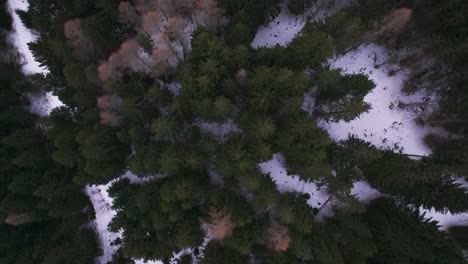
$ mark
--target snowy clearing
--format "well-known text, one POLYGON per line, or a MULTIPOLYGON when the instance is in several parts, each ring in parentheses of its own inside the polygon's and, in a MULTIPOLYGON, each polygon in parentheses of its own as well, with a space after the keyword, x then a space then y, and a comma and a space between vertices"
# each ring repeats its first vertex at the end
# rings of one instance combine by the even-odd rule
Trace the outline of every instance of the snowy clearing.
POLYGON ((351 2, 348 0, 336 0, 330 8, 327 4, 329 0, 320 0, 309 8, 305 10, 304 14, 297 16, 293 15, 288 9, 285 3, 280 5, 281 9, 280 13, 271 21, 265 25, 261 25, 257 30, 255 37, 251 44, 252 48, 267 47, 272 47, 276 45, 285 46, 290 43, 295 36, 300 33, 300 32, 308 20, 320 20, 333 14, 346 6, 351 2))
MULTIPOLYGON (((373 107, 369 112, 350 122, 328 122, 319 119, 319 125, 328 131, 333 140, 344 140, 350 135, 354 135, 371 143, 378 147, 415 155, 430 155, 431 151, 423 142, 424 136, 430 133, 445 134, 445 130, 426 126, 419 126, 415 120, 421 113, 421 109, 408 108, 402 109, 398 107, 399 102, 408 103, 416 103, 426 100, 437 102, 437 97, 423 91, 410 95, 403 94, 401 90, 403 83, 408 76, 408 72, 400 71, 398 65, 386 63, 378 68, 374 67, 387 61, 388 55, 383 47, 372 44, 364 44, 353 51, 329 61, 330 67, 343 69, 343 73, 365 73, 376 83, 376 87, 363 99, 373 107), (393 70, 397 73, 390 76, 389 72, 393 70)), ((260 27, 251 46, 255 48, 264 46, 271 47, 278 44, 285 46, 298 34, 305 24, 307 14, 314 13, 314 7, 301 16, 293 16, 283 4, 280 14, 268 24, 260 27)), ((307 183, 300 180, 298 176, 286 174, 281 155, 275 155, 272 160, 259 165, 263 173, 269 173, 280 191, 294 191, 302 193, 309 193, 311 197, 308 202, 312 207, 320 207, 329 197, 325 187, 319 187, 314 183, 307 183)), ((433 210, 422 210, 427 218, 432 218, 440 223, 441 229, 445 230, 451 225, 468 225, 468 213, 454 215, 449 213, 437 213, 433 210)), ((366 203, 383 195, 374 189, 365 180, 354 183, 351 193, 361 202, 366 203)), ((316 12, 314 19, 321 19, 344 7, 350 1, 337 1, 334 7, 326 12, 316 12)), ((304 111, 310 112, 310 106, 314 106, 314 101, 309 92, 305 99, 304 111)), ((329 214, 332 206, 327 206, 320 214, 329 214)))
MULTIPOLYGON (((373 67, 387 61, 388 55, 383 47, 372 44, 363 44, 359 48, 340 57, 335 58, 329 61, 332 68, 342 68, 344 73, 366 73, 376 84, 376 88, 365 97, 365 101, 371 104, 372 108, 369 112, 352 121, 347 123, 343 121, 336 123, 320 120, 319 125, 328 131, 334 140, 342 140, 353 134, 379 147, 401 151, 408 154, 421 155, 430 155, 430 149, 422 143, 424 136, 431 132, 445 134, 442 129, 418 126, 415 121, 418 115, 414 108, 399 109, 397 103, 417 103, 424 100, 437 101, 436 96, 425 94, 423 90, 410 96, 402 94, 401 89, 408 73, 404 71, 399 71, 398 65, 388 63, 378 68, 373 67), (389 71, 397 71, 393 76, 389 76, 389 71)), ((278 16, 268 24, 260 26, 251 46, 255 48, 264 46, 269 47, 276 45, 286 45, 298 34, 305 24, 307 17, 313 14, 313 19, 321 19, 339 10, 347 5, 349 1, 336 1, 334 6, 328 9, 323 7, 321 0, 301 16, 295 16, 291 14, 284 3, 278 16)))
POLYGON ((432 132, 442 134, 443 130, 425 126, 419 126, 415 121, 420 112, 413 108, 403 109, 398 107, 399 102, 412 103, 421 102, 425 100, 437 101, 437 97, 423 91, 410 95, 403 94, 401 88, 407 76, 406 71, 400 71, 389 77, 390 71, 399 69, 398 65, 388 63, 378 68, 374 66, 387 62, 388 56, 383 48, 374 44, 364 44, 355 50, 335 59, 330 61, 331 68, 341 68, 344 73, 365 73, 375 82, 376 86, 363 100, 371 104, 372 110, 347 123, 343 121, 337 122, 327 122, 321 119, 318 124, 328 131, 333 140, 344 140, 351 134, 367 141, 381 148, 390 149, 416 155, 428 155, 432 152, 423 142, 424 136, 432 132))
POLYGON ((285 4, 281 4, 281 12, 271 22, 266 25, 261 25, 257 31, 254 39, 251 44, 252 48, 265 47, 271 47, 276 45, 280 45, 284 46, 288 44, 301 30, 305 26, 306 20, 304 16, 295 16, 290 12, 285 4))

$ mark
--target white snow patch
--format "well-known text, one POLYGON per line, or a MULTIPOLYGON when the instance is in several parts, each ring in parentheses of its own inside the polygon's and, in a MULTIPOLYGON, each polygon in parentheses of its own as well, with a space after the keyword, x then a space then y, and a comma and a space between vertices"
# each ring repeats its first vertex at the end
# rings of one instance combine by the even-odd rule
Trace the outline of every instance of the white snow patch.
POLYGON ((117 180, 123 179, 127 179, 133 184, 144 184, 149 182, 154 181, 161 177, 163 177, 158 175, 150 176, 140 177, 134 174, 130 171, 126 171, 122 177, 117 180))
POLYGON ((25 0, 8 0, 8 5, 10 13, 13 19, 13 32, 10 36, 18 50, 24 57, 24 62, 23 69, 24 73, 29 74, 42 73, 47 71, 46 68, 40 66, 40 65, 34 58, 30 49, 27 44, 36 40, 36 36, 28 29, 24 25, 15 10, 22 10, 27 11, 29 6, 28 2, 25 0))
POLYGON ((184 255, 190 255, 192 256, 193 264, 197 264, 201 261, 200 260, 204 258, 204 251, 207 245, 212 239, 208 234, 206 225, 203 225, 202 228, 205 233, 205 236, 201 245, 197 247, 198 252, 197 256, 194 251, 195 248, 187 248, 173 254, 173 256, 170 261, 170 264, 177 264, 179 259, 184 255))
POLYGON ((134 262, 136 264, 163 264, 163 262, 158 260, 147 260, 147 261, 140 259, 135 259, 134 262))
POLYGON ((59 107, 64 105, 59 99, 58 97, 53 95, 50 91, 46 93, 42 93, 38 95, 28 94, 31 103, 30 108, 30 112, 43 116, 45 116, 49 115, 54 108, 59 107))
POLYGON ((326 186, 319 186, 318 183, 302 181, 298 175, 288 175, 283 156, 280 154, 274 154, 272 160, 258 164, 262 172, 270 176, 277 186, 278 191, 283 192, 296 192, 310 195, 308 202, 307 200, 308 205, 314 208, 321 208, 318 216, 330 216, 332 213, 332 207, 330 203, 326 204, 332 196, 328 192, 326 186))
POLYGON ((377 190, 371 187, 368 182, 364 181, 358 181, 354 183, 353 182, 353 186, 351 190, 351 195, 355 196, 359 201, 365 204, 367 204, 373 200, 382 196, 384 195, 377 190))
MULTIPOLYGON (((422 214, 424 214, 424 218, 428 219, 430 218, 437 221, 440 229, 445 230, 452 226, 468 225, 468 213, 454 214, 447 212, 448 213, 437 212, 433 209, 428 210, 421 207, 419 209, 422 214)), ((354 183, 353 187, 351 190, 351 194, 355 196, 361 203, 367 204, 371 201, 384 195, 377 190, 373 188, 365 181, 359 181, 354 183)), ((464 181, 464 179, 458 179, 457 182, 461 183, 466 189, 468 186, 468 182, 464 181)))
POLYGON ((200 128, 202 132, 210 134, 221 140, 225 140, 229 134, 233 133, 237 133, 241 132, 241 130, 233 120, 230 119, 222 123, 210 122, 199 120, 197 120, 193 123, 200 128))
POLYGON ((250 45, 255 48, 262 47, 270 47, 278 45, 286 46, 302 29, 305 26, 306 20, 304 16, 296 16, 290 13, 290 12, 285 4, 281 4, 281 11, 278 16, 266 25, 261 25, 257 31, 254 39, 250 45))
POLYGON ((122 179, 127 179, 134 184, 143 184, 156 179, 153 177, 148 177, 140 178, 128 170, 125 174, 118 178, 111 181, 104 185, 89 185, 84 188, 84 190, 93 205, 96 214, 95 219, 92 223, 99 237, 103 254, 102 256, 98 257, 97 262, 101 264, 105 264, 113 259, 111 258, 120 247, 120 245, 111 245, 113 241, 119 238, 122 238, 123 231, 121 230, 117 233, 109 231, 108 227, 114 217, 118 213, 112 209, 113 202, 113 198, 110 197, 108 191, 111 186, 116 182, 122 179))
POLYGON ((439 222, 440 229, 443 230, 447 230, 449 227, 454 226, 467 226, 468 224, 468 213, 453 214, 448 212, 446 213, 437 212, 433 209, 429 210, 421 208, 420 209, 421 212, 425 213, 424 217, 427 218, 431 218, 439 222))
MULTIPOLYGON (((467 226, 468 224, 468 212, 466 212, 458 214, 453 214, 448 212, 446 213, 437 212, 433 209, 429 210, 421 208, 420 210, 425 213, 425 218, 431 218, 438 221, 440 226, 441 226, 440 229, 445 230, 452 226, 467 226)), ((463 178, 459 178, 454 181, 460 184, 466 189, 468 189, 468 182, 463 178)))
POLYGON ((281 4, 281 11, 274 19, 267 24, 259 27, 251 44, 252 48, 267 47, 272 47, 276 45, 287 46, 303 28, 308 20, 314 20, 316 21, 321 20, 337 12, 349 4, 350 0, 335 0, 333 6, 329 7, 328 4, 330 0, 320 0, 311 7, 305 10, 304 14, 296 16, 289 11, 286 4, 281 4))
MULTIPOLYGON (((468 225, 468 213, 453 214, 449 212, 445 213, 437 212, 433 209, 428 210, 421 207, 419 209, 422 214, 424 214, 424 218, 428 219, 430 218, 438 222, 439 228, 441 230, 446 230, 452 226, 464 226, 468 225)), ((354 183, 353 187, 351 190, 351 194, 355 196, 361 203, 367 204, 371 201, 384 195, 377 190, 373 188, 365 181, 359 181, 354 183)), ((464 179, 460 179, 456 181, 460 183, 466 188, 468 187, 468 183, 464 179)))
MULTIPOLYGON (((170 264, 177 264, 181 257, 185 255, 191 255, 193 262, 193 264, 198 264, 200 260, 204 257, 203 253, 207 245, 211 240, 211 238, 207 235, 206 235, 203 240, 202 244, 201 245, 197 247, 199 253, 197 256, 194 251, 195 248, 185 248, 178 252, 173 252, 173 255, 169 261, 170 264)), ((163 264, 163 262, 159 260, 152 260, 134 259, 135 264, 163 264)), ((206 232, 206 226, 203 226, 204 231, 206 232)))
POLYGON ((467 190, 468 190, 468 182, 464 179, 466 178, 461 177, 456 179, 455 178, 455 182, 459 184, 467 190))
MULTIPOLYGON (((47 69, 41 66, 35 59, 27 44, 36 40, 36 36, 28 29, 24 25, 15 10, 22 10, 27 11, 29 6, 28 2, 25 0, 8 0, 8 8, 13 20, 13 30, 10 36, 12 42, 17 49, 19 53, 23 56, 22 61, 22 69, 25 74, 29 75, 41 73, 42 74, 47 73, 47 69)), ((44 116, 49 115, 53 108, 64 105, 59 99, 50 92, 49 92, 38 95, 27 94, 31 102, 30 111, 39 115, 44 116)))
MULTIPOLYGON (((112 242, 123 236, 123 229, 116 233, 112 232, 108 229, 110 223, 117 213, 116 211, 112 209, 113 202, 113 198, 110 197, 108 191, 113 184, 123 179, 128 179, 133 184, 144 184, 158 179, 156 176, 151 176, 140 178, 128 170, 124 175, 104 185, 87 185, 84 190, 93 205, 96 214, 96 218, 92 224, 98 234, 103 252, 102 256, 98 257, 97 263, 101 264, 105 264, 109 262, 120 247, 120 245, 112 245, 112 242)), ((207 235, 204 239, 202 244, 198 248, 199 255, 195 255, 192 248, 184 249, 178 252, 174 252, 170 262, 172 264, 177 263, 177 260, 183 255, 188 254, 192 255, 194 259, 202 258, 204 249, 211 239, 207 235)), ((135 264, 160 264, 164 262, 158 260, 152 260, 134 259, 135 264)))
MULTIPOLYGON (((329 198, 333 197, 328 192, 326 186, 320 186, 316 183, 312 182, 306 182, 302 180, 296 175, 288 175, 284 163, 283 157, 279 154, 275 154, 272 159, 259 165, 262 172, 269 175, 276 184, 279 191, 283 193, 288 192, 308 193, 311 197, 307 202, 312 208, 321 208, 317 218, 329 217, 333 215, 333 206, 338 204, 334 204, 334 200, 329 198)), ((428 210, 420 208, 421 213, 425 213, 425 218, 431 218, 439 222, 440 230, 446 230, 451 226, 464 225, 468 225, 468 213, 454 214, 448 213, 441 213, 434 210, 428 210)), ((373 188, 365 181, 359 181, 354 183, 350 194, 354 196, 362 203, 367 204, 377 198, 385 195, 373 188)), ((467 182, 460 180, 460 183, 464 183, 468 186, 467 182)))
POLYGON ((315 107, 316 103, 315 96, 316 98, 317 87, 313 87, 307 91, 304 95, 304 98, 303 103, 301 107, 301 109, 311 115, 313 114, 315 107))
POLYGON ((429 127, 422 127, 417 125, 415 120, 418 116, 417 112, 398 108, 398 102, 421 102, 428 96, 432 102, 438 99, 433 95, 428 94, 423 91, 410 95, 406 95, 402 94, 401 89, 404 81, 407 77, 407 73, 403 71, 399 71, 394 76, 389 76, 389 71, 398 69, 398 66, 389 63, 382 66, 377 69, 374 66, 386 61, 388 57, 383 47, 372 44, 363 44, 356 50, 330 61, 331 67, 343 69, 343 73, 363 73, 368 75, 376 84, 375 89, 365 96, 364 100, 370 104, 372 108, 368 113, 364 113, 359 117, 347 123, 343 121, 337 122, 327 122, 323 120, 319 120, 319 125, 328 131, 331 137, 335 140, 344 140, 351 134, 355 135, 373 144, 378 147, 399 150, 407 154, 424 155, 429 155, 431 152, 430 148, 424 144, 423 139, 425 135, 432 132, 441 133, 440 129, 429 127))
POLYGON ((105 185, 89 185, 85 187, 85 193, 89 196, 90 200, 93 205, 96 215, 93 225, 98 233, 101 245, 103 251, 103 255, 97 258, 97 263, 104 264, 112 260, 112 257, 118 249, 119 249, 120 245, 111 245, 111 243, 117 239, 122 237, 123 230, 116 233, 109 231, 108 227, 113 218, 117 213, 112 209, 113 199, 109 196, 108 191, 109 187, 116 181, 112 181, 105 185))
POLYGON ((180 93, 182 86, 180 83, 176 82, 174 82, 166 84, 166 87, 173 95, 178 96, 180 93))

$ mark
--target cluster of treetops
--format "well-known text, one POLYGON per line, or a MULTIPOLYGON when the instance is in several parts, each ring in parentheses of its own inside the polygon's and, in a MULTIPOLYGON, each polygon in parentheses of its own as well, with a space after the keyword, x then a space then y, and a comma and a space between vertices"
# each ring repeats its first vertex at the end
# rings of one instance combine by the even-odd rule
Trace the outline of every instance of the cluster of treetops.
MULTIPOLYGON (((14 50, 6 40, 13 26, 5 4, 1 4, 0 119, 0 218, 0 263, 92 263, 103 252, 93 226, 94 210, 82 189, 87 184, 102 184, 118 179, 127 169, 139 176, 154 179, 144 184, 133 184, 125 179, 116 180, 109 190, 117 213, 110 226, 111 231, 123 231, 123 237, 115 242, 120 248, 110 263, 133 263, 133 259, 159 259, 167 263, 174 252, 187 248, 197 251, 207 233, 211 238, 201 258, 194 260, 191 255, 182 256, 179 263, 303 263, 326 264, 465 263, 463 250, 468 248, 466 227, 453 227, 450 232, 441 231, 435 221, 425 219, 418 208, 455 213, 468 211, 468 193, 453 179, 468 173, 468 108, 467 69, 468 3, 462 0, 436 1, 359 0, 321 21, 308 23, 287 47, 251 48, 250 44, 258 27, 279 11, 279 0, 171 0, 122 2, 118 0, 29 0, 29 11, 17 11, 25 24, 39 36, 30 46, 36 59, 50 71, 44 75, 23 76, 14 50), (452 139, 432 137, 428 140, 433 150, 432 155, 415 159, 404 154, 379 149, 355 137, 334 143, 317 123, 318 118, 334 121, 350 121, 371 108, 362 98, 376 86, 366 75, 345 73, 327 66, 328 59, 360 43, 385 15, 399 8, 410 8, 415 11, 407 30, 385 38, 400 39, 402 46, 409 30, 416 33, 409 45, 425 43, 423 47, 430 55, 451 67, 450 83, 441 92, 441 108, 436 114, 444 126, 457 136, 452 139), (333 202, 333 216, 319 220, 320 209, 308 206, 309 195, 290 192, 280 193, 269 175, 263 173, 256 164, 270 160, 275 153, 282 153, 288 173, 326 185, 333 202), (66 105, 55 109, 45 118, 28 112, 26 93, 51 90, 66 105), (194 25, 189 51, 183 59, 160 68, 162 57, 168 61, 178 51, 167 51, 183 43, 184 31, 164 24, 175 20, 194 25), (364 205, 349 193, 353 183, 363 179, 386 196, 364 205), (200 127, 202 123, 224 123, 230 121, 236 125, 235 132, 220 137, 200 127), (141 19, 161 15, 153 25, 163 24, 152 36, 141 19), (303 107, 305 92, 316 98, 314 109, 303 107), (138 49, 123 49, 120 43, 135 38, 138 49), (160 61, 153 66, 147 59, 160 61)), ((326 10, 333 2, 290 0, 287 7, 300 14, 312 4, 326 10)))

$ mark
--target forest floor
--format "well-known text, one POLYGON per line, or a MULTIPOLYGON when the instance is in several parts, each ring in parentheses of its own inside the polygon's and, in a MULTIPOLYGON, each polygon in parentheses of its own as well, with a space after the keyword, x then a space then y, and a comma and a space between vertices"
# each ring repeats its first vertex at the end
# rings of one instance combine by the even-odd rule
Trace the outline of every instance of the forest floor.
MULTIPOLYGON (((371 104, 372 108, 369 112, 350 122, 340 122, 334 123, 320 120, 319 125, 327 130, 333 140, 345 139, 351 134, 370 142, 379 147, 416 155, 430 155, 430 149, 424 145, 423 138, 428 132, 435 132, 433 128, 416 125, 415 120, 420 112, 414 109, 402 109, 397 107, 399 100, 408 103, 417 102, 428 97, 432 100, 438 99, 433 95, 420 92, 410 96, 402 93, 401 88, 407 73, 401 70, 391 77, 388 72, 395 69, 396 65, 387 64, 376 69, 375 65, 385 61, 387 54, 383 47, 372 44, 364 44, 353 51, 329 61, 331 68, 342 68, 345 73, 361 72, 369 75, 376 84, 376 88, 365 97, 365 101, 371 104)), ((328 193, 325 186, 321 186, 317 183, 301 181, 297 176, 287 174, 283 164, 281 155, 275 154, 271 160, 258 165, 264 173, 268 173, 276 183, 279 190, 283 192, 292 191, 310 194, 309 205, 320 208, 320 214, 327 216, 331 213, 328 193)), ((115 180, 105 185, 99 185, 87 186, 84 191, 90 198, 96 212, 96 218, 92 223, 99 234, 104 251, 104 255, 99 259, 99 263, 105 263, 110 260, 119 246, 110 245, 112 241, 122 235, 108 231, 108 225, 116 213, 112 208, 112 200, 106 192, 115 180)), ((260 27, 252 43, 252 47, 280 45, 287 45, 302 28, 306 21, 306 16, 294 16, 283 6, 279 15, 268 24, 260 27)), ((16 13, 12 12, 15 32, 11 35, 12 41, 23 56, 24 61, 23 70, 26 74, 45 73, 47 69, 42 68, 34 59, 27 45, 28 42, 34 41, 34 34, 24 27, 16 13)), ((54 108, 62 104, 57 97, 48 93, 32 97, 32 111, 41 115, 47 115, 54 108)), ((426 217, 431 217, 440 222, 442 230, 451 225, 468 223, 468 214, 461 214, 457 215, 436 213, 432 210, 426 210, 426 217)), ((382 195, 365 181, 355 182, 351 193, 364 203, 382 195)), ((26 10, 28 6, 27 1, 8 0, 9 8, 26 10)), ((122 178, 127 178, 136 183, 142 183, 138 178, 127 172, 122 178)), ((347 1, 338 1, 333 12, 346 5, 347 1)), ((136 263, 145 264, 162 263, 157 261, 150 261, 136 260, 136 263)), ((174 254, 175 258, 183 253, 191 253, 186 250, 174 254)), ((327 14, 313 11, 320 18, 327 14)), ((222 126, 216 128, 224 133, 226 128, 222 126)), ((435 131, 440 133, 444 131, 435 131)))

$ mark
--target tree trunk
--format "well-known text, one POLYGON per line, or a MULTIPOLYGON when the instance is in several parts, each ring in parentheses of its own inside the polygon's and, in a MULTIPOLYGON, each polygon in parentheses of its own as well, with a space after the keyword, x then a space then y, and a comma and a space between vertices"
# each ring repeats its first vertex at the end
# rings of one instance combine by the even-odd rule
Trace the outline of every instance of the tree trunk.
POLYGON ((168 17, 164 10, 161 8, 159 8, 159 9, 165 18, 167 21, 168 19, 168 17))
POLYGON ((152 71, 155 69, 148 64, 136 54, 135 53, 135 57, 147 67, 152 71))
POLYGON ((398 107, 403 109, 404 108, 409 108, 416 107, 428 104, 431 101, 419 102, 409 103, 405 103, 401 101, 399 101, 398 106, 398 107))
POLYGON ((316 16, 318 12, 322 10, 325 5, 327 4, 327 0, 324 0, 314 11, 310 16, 306 16, 311 19, 312 19, 316 16))
POLYGON ((349 52, 354 50, 358 48, 363 42, 364 41, 358 41, 354 43, 350 45, 350 46, 340 53, 340 56, 342 56, 348 53, 349 52))
POLYGON ((468 123, 468 121, 467 120, 457 119, 449 119, 445 120, 435 120, 427 121, 427 123, 434 125, 438 125, 455 124, 464 124, 468 123))
POLYGON ((329 116, 336 114, 342 114, 347 112, 345 111, 341 110, 343 111, 324 112, 320 111, 318 111, 319 116, 320 115, 324 115, 329 116))

